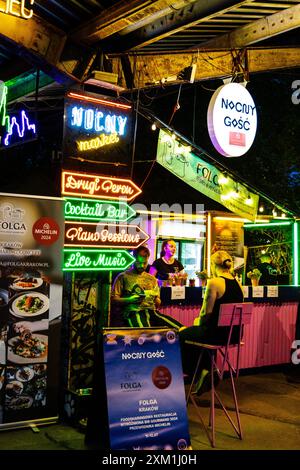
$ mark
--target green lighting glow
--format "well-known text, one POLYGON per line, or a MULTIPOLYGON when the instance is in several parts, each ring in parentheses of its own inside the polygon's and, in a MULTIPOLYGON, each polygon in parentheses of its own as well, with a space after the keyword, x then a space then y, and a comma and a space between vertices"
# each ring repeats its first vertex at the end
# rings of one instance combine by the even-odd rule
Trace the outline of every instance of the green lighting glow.
POLYGON ((0 125, 6 128, 7 131, 9 131, 9 117, 7 114, 7 95, 8 89, 4 82, 0 81, 0 125))
POLYGON ((64 249, 64 262, 63 271, 121 271, 127 269, 136 260, 130 253, 125 250, 107 249, 109 250, 92 250, 94 249, 86 250, 64 249))
POLYGON ((283 222, 267 223, 261 224, 257 223, 257 224, 246 224, 245 223, 244 228, 258 228, 269 227, 271 228, 275 226, 283 226, 290 225, 293 223, 290 221, 287 221, 283 222))
POLYGON ((294 221, 293 230, 293 284, 296 286, 300 285, 299 284, 299 262, 298 241, 298 223, 294 221))
POLYGON ((122 221, 124 222, 136 215, 136 213, 127 203, 120 201, 107 201, 90 199, 90 200, 78 198, 65 198, 65 204, 64 209, 65 215, 65 219, 78 220, 97 220, 97 222, 105 221, 110 222, 122 221))

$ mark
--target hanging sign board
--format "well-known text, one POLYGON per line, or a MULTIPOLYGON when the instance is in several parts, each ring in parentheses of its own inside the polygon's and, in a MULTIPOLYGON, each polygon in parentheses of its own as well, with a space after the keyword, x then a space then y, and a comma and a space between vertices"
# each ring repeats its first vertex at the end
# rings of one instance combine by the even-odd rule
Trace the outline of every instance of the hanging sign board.
POLYGON ((170 135, 162 130, 160 130, 157 152, 157 162, 186 183, 195 189, 221 204, 234 213, 239 215, 252 221, 256 219, 259 197, 258 195, 251 192, 242 184, 238 183, 238 193, 235 191, 237 186, 236 182, 228 176, 225 183, 220 183, 222 174, 221 171, 216 168, 191 152, 189 147, 172 139, 170 135))
POLYGON ((19 17, 25 19, 29 19, 33 16, 33 12, 32 8, 28 8, 33 5, 35 0, 5 0, 4 2, 0 2, 4 5, 0 5, 0 13, 6 14, 19 17))
POLYGON ((66 221, 65 224, 65 246, 98 247, 105 247, 134 249, 138 247, 150 238, 141 228, 136 225, 109 224, 95 223, 72 222, 66 221))
POLYGON ((141 189, 130 180, 126 179, 101 176, 93 174, 77 173, 79 172, 62 171, 62 194, 66 195, 81 196, 89 198, 94 198, 114 200, 122 198, 128 201, 131 200, 141 193, 141 189))
POLYGON ((125 250, 109 249, 103 249, 99 250, 93 249, 64 249, 64 260, 63 271, 121 271, 125 270, 134 263, 135 259, 130 253, 125 250))
POLYGON ((227 157, 238 157, 245 154, 251 147, 256 134, 257 124, 257 114, 255 104, 251 95, 243 85, 236 83, 229 83, 218 88, 213 95, 209 104, 207 119, 208 130, 212 142, 217 151, 221 154, 227 157))
POLYGON ((190 447, 190 443, 180 350, 177 332, 170 329, 162 328, 116 329, 108 328, 103 330, 103 343, 110 440, 110 448, 114 450, 186 450, 190 447))
POLYGON ((132 107, 130 104, 121 102, 104 96, 94 94, 80 93, 73 91, 68 93, 65 99, 64 126, 63 151, 64 157, 64 167, 66 163, 73 168, 76 163, 81 167, 90 163, 95 164, 101 164, 101 173, 108 174, 112 174, 114 168, 118 168, 118 174, 128 174, 129 172, 132 136, 132 107))
POLYGON ((136 212, 126 203, 122 201, 109 201, 93 200, 78 198, 65 198, 65 219, 78 220, 96 220, 99 222, 103 221, 110 222, 115 222, 120 221, 125 222, 131 218, 136 216, 136 212))
POLYGON ((34 196, 21 196, 0 194, 0 378, 0 427, 11 426, 15 423, 30 421, 38 422, 46 418, 56 417, 58 413, 58 405, 60 346, 60 328, 62 308, 62 273, 63 223, 63 200, 59 198, 46 198, 34 196))

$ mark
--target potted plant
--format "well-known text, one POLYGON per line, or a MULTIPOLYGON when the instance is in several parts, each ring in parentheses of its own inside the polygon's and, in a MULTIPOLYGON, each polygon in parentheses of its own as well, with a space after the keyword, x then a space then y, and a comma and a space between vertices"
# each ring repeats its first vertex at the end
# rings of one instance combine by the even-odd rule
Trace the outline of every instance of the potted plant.
POLYGON ((252 286, 258 286, 259 284, 259 280, 262 274, 260 270, 256 268, 255 268, 247 273, 247 277, 251 280, 252 286))
POLYGON ((196 274, 199 280, 199 285, 202 286, 206 286, 208 275, 206 270, 201 270, 203 271, 197 271, 196 274))

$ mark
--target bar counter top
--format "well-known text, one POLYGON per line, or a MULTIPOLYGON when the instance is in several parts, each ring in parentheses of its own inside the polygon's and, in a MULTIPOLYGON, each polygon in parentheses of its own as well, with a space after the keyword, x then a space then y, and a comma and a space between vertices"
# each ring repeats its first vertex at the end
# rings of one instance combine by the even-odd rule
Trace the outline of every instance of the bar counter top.
MULTIPOLYGON (((253 290, 252 286, 248 286, 248 297, 245 296, 245 301, 249 301, 257 303, 261 303, 294 302, 299 302, 300 298, 300 286, 289 286, 279 285, 278 288, 278 297, 267 297, 267 286, 263 286, 264 288, 264 297, 253 297, 253 290)), ((191 287, 185 286, 185 299, 177 299, 171 300, 171 287, 161 287, 160 292, 162 302, 162 306, 171 305, 200 305, 202 302, 202 295, 203 287, 191 287)))

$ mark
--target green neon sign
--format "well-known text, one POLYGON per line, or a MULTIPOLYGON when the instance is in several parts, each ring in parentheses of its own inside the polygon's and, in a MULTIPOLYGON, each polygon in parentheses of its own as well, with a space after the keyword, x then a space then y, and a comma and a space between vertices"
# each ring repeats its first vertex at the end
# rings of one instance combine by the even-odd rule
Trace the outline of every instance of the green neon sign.
POLYGON ((260 224, 261 223, 253 224, 246 224, 245 223, 244 228, 258 228, 256 229, 267 227, 271 228, 277 226, 284 226, 291 225, 292 222, 291 221, 287 221, 285 222, 279 222, 271 223, 273 222, 268 223, 264 223, 260 224))
POLYGON ((7 114, 7 93, 8 89, 4 82, 0 81, 0 125, 7 128, 5 129, 9 132, 10 124, 9 117, 7 114))
POLYGON ((64 209, 65 215, 65 219, 78 220, 96 220, 99 222, 103 221, 110 222, 122 221, 124 222, 137 215, 136 213, 127 203, 120 201, 107 201, 90 199, 90 200, 78 198, 65 198, 65 204, 64 209))
POLYGON ((294 221, 293 230, 293 284, 296 286, 300 285, 299 284, 299 260, 298 245, 299 241, 298 236, 298 223, 294 221))
POLYGON ((106 250, 92 250, 94 249, 86 250, 64 249, 64 262, 63 271, 121 271, 127 269, 136 260, 130 253, 125 250, 110 249, 106 250))

